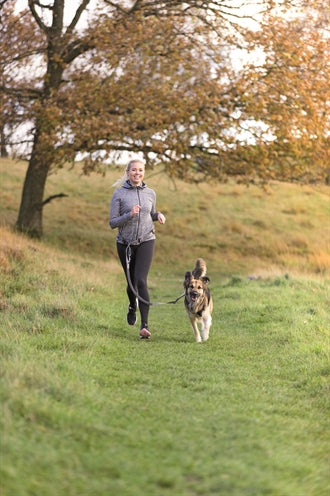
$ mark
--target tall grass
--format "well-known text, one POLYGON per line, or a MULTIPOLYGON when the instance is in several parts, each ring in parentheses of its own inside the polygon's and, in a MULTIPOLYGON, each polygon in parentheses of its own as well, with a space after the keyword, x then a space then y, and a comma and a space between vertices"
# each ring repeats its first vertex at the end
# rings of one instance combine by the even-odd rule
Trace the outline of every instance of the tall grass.
MULTIPOLYGON (((81 178, 72 170, 54 176, 48 192, 70 191, 70 197, 49 205, 45 220, 46 241, 31 241, 3 226, 0 233, 1 464, 1 493, 5 496, 59 495, 80 496, 189 496, 193 495, 254 496, 326 496, 329 492, 328 454, 329 438, 329 357, 328 270, 308 261, 310 256, 321 256, 317 241, 325 251, 326 189, 273 185, 270 193, 235 186, 190 186, 178 184, 175 192, 165 178, 156 176, 151 179, 157 189, 159 208, 165 209, 169 222, 157 230, 157 252, 150 276, 150 291, 153 299, 165 301, 181 294, 184 271, 192 268, 196 255, 207 259, 215 308, 209 342, 196 345, 182 303, 150 308, 151 341, 138 341, 138 327, 129 327, 125 321, 127 306, 123 275, 113 251, 114 235, 107 227, 109 188, 98 178, 81 178), (242 236, 253 231, 268 232, 261 251, 259 238, 247 239, 241 246, 242 236), (287 258, 280 256, 271 245, 296 238, 295 244, 281 247, 287 258), (301 216, 310 232, 298 229, 292 217, 301 216), (203 232, 199 247, 194 235, 203 232), (182 223, 182 229, 171 228, 174 222, 182 223), (220 250, 219 239, 226 245, 220 250), (323 221, 323 238, 319 233, 323 221)), ((5 202, 1 212, 2 222, 10 226, 14 218, 18 172, 22 175, 22 164, 4 163, 5 202)))

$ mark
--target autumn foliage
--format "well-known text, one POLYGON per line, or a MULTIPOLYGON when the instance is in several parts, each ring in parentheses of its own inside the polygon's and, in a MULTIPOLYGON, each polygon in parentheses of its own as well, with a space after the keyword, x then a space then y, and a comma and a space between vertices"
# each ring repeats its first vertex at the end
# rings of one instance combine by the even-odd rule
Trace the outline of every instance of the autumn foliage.
POLYGON ((66 20, 64 0, 52 0, 47 7, 36 0, 29 0, 27 11, 16 12, 13 0, 1 2, 1 22, 3 34, 0 43, 1 84, 0 89, 2 147, 20 151, 29 161, 17 226, 21 230, 37 236, 42 235, 42 207, 48 201, 43 198, 46 181, 50 170, 83 156, 85 172, 104 171, 104 162, 116 152, 143 153, 149 167, 163 167, 169 175, 190 181, 213 180, 225 181, 229 176, 244 182, 262 182, 272 179, 304 182, 325 180, 329 173, 326 166, 328 145, 327 114, 327 51, 322 2, 293 13, 273 12, 274 2, 260 1, 256 13, 258 21, 249 29, 238 22, 250 15, 252 4, 247 0, 243 10, 238 10, 234 1, 194 2, 162 2, 137 0, 128 6, 123 2, 100 1, 88 14, 83 23, 78 24, 89 7, 89 0, 81 0, 71 18, 66 20), (243 54, 244 63, 238 64, 236 54, 243 54))

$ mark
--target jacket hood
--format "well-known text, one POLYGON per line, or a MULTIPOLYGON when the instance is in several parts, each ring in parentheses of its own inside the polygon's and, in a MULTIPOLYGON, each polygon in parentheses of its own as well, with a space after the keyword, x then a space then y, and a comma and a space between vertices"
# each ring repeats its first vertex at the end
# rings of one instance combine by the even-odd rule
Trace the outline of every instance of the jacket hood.
POLYGON ((143 189, 147 186, 146 185, 144 182, 140 183, 142 184, 138 186, 134 186, 128 181, 130 180, 126 180, 122 187, 126 189, 136 189, 134 188, 143 189))

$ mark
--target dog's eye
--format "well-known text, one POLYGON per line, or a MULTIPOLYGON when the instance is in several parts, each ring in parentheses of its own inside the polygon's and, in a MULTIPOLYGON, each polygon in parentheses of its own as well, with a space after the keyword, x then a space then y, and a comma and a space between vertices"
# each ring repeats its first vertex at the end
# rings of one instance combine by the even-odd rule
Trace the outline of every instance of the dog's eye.
POLYGON ((199 285, 198 288, 199 290, 202 289, 202 286, 199 285))

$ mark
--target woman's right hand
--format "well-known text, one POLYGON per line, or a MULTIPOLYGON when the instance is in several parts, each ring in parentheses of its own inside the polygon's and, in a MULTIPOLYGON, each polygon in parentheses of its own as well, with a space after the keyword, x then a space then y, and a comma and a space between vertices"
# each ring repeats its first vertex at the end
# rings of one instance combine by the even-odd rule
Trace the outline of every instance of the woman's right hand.
POLYGON ((140 205, 137 205, 133 206, 130 212, 130 216, 133 217, 136 215, 138 215, 141 209, 141 206, 140 205))

